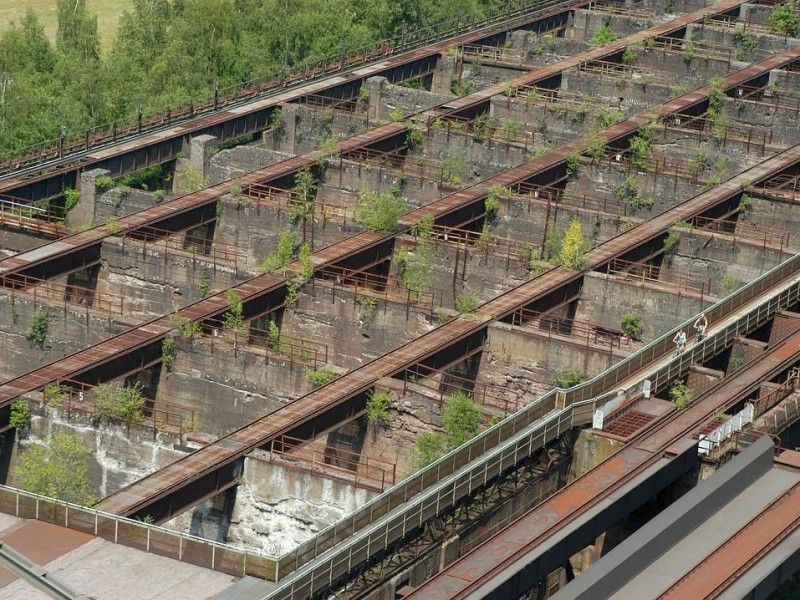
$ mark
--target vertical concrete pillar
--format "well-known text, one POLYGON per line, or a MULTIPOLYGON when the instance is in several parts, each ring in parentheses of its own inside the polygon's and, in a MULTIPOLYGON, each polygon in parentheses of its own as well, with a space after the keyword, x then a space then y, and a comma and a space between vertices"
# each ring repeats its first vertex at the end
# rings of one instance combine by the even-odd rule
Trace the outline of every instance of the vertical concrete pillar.
POLYGON ((516 50, 525 51, 534 33, 524 30, 511 31, 510 35, 511 47, 516 50))
POLYGON ((451 94, 451 87, 453 78, 456 73, 457 56, 447 55, 440 55, 438 62, 433 74, 431 86, 431 92, 439 94, 451 94))
POLYGON ((80 199, 77 205, 68 213, 67 219, 70 226, 74 228, 78 228, 90 225, 94 222, 95 216, 97 196, 103 190, 96 183, 98 178, 110 176, 110 171, 105 169, 98 168, 83 172, 80 176, 80 199))
POLYGON ((769 72, 768 81, 768 86, 764 93, 765 96, 772 96, 774 92, 772 91, 778 89, 779 84, 781 79, 786 77, 786 70, 778 69, 774 69, 769 72))
POLYGON ((366 79, 366 84, 369 94, 368 119, 372 121, 380 119, 383 111, 383 104, 384 89, 389 81, 384 77, 378 76, 374 76, 366 79))
POLYGON ((183 194, 196 189, 198 185, 202 187, 207 177, 207 169, 210 151, 217 146, 218 140, 215 136, 207 135, 192 137, 189 143, 189 153, 188 158, 180 158, 176 159, 175 174, 173 180, 173 193, 178 194, 183 194), (191 177, 187 176, 187 171, 191 171, 191 177))
POLYGON ((262 133, 262 143, 269 148, 291 154, 295 154, 296 130, 299 106, 293 104, 289 104, 281 107, 281 113, 284 124, 282 129, 278 130, 267 130, 262 133))

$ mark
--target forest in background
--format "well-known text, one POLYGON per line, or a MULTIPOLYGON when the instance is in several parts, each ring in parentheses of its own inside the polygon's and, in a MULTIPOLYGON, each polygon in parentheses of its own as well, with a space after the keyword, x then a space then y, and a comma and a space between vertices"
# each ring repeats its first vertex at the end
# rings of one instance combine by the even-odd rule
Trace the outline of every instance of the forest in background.
POLYGON ((102 56, 96 16, 87 11, 84 0, 57 0, 58 24, 55 44, 51 43, 34 11, 28 10, 17 23, 0 33, 0 155, 58 137, 62 126, 71 134, 96 125, 132 119, 140 108, 145 112, 187 104, 191 98, 208 97, 217 85, 221 89, 284 69, 288 72, 303 61, 330 57, 345 48, 354 49, 460 16, 473 15, 508 5, 508 0, 133 0, 132 9, 121 14, 117 36, 102 56))

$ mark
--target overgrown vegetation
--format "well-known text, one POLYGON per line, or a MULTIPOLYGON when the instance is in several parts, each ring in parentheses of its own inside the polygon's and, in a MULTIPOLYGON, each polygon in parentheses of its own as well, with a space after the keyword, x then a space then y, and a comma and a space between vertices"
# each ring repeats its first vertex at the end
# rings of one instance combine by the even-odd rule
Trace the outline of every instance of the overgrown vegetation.
POLYGON ((652 152, 653 136, 651 130, 645 127, 641 127, 634 136, 630 139, 631 161, 633 166, 642 171, 647 171, 647 162, 652 152))
POLYGON ((591 39, 591 44, 598 47, 603 46, 615 41, 618 37, 608 23, 605 23, 596 29, 591 39))
POLYGON ((265 273, 270 274, 283 269, 292 262, 299 243, 297 233, 291 229, 284 229, 278 233, 278 242, 276 250, 268 254, 263 261, 261 267, 265 273))
POLYGON ((228 311, 223 314, 223 322, 225 327, 232 331, 239 331, 242 327, 244 321, 243 312, 243 303, 241 298, 235 290, 229 289, 226 295, 229 307, 228 311))
POLYGON ((30 406, 26 400, 22 399, 18 399, 11 404, 9 422, 10 427, 17 429, 22 432, 27 432, 30 426, 32 417, 30 406))
POLYGON ((558 388, 566 389, 578 385, 584 381, 584 375, 579 371, 575 369, 569 369, 555 372, 551 375, 551 383, 558 388))
POLYGON ((728 122, 726 115, 724 113, 724 105, 725 95, 723 87, 724 81, 723 77, 713 77, 709 84, 708 105, 706 115, 711 124, 712 134, 718 141, 724 137, 728 122))
POLYGON ((314 386, 322 386, 332 381, 338 377, 338 374, 333 370, 327 367, 316 370, 311 370, 306 373, 307 378, 314 386))
POLYGON ((79 436, 57 431, 48 438, 46 445, 32 444, 25 447, 20 453, 13 471, 13 477, 26 491, 82 505, 91 505, 96 501, 90 492, 88 476, 88 460, 91 453, 90 449, 84 446, 79 436))
POLYGON ((478 432, 482 416, 481 409, 469 394, 460 390, 449 395, 442 404, 441 415, 444 435, 431 432, 425 432, 418 437, 415 444, 415 463, 420 468, 434 461, 446 452, 462 445, 474 437, 478 432))
POLYGON ((393 187, 389 192, 379 193, 363 187, 359 192, 359 199, 354 218, 355 222, 365 228, 376 232, 389 233, 393 232, 397 229, 399 217, 407 211, 407 205, 399 188, 393 187))
POLYGON ((573 218, 564 236, 559 255, 559 262, 564 268, 575 270, 582 270, 585 266, 585 260, 584 256, 590 247, 588 240, 585 237, 582 230, 582 226, 579 220, 573 218))
POLYGON ((13 152, 40 142, 58 138, 62 124, 70 136, 90 127, 113 122, 135 122, 140 110, 145 118, 153 111, 188 105, 189 99, 211 99, 215 86, 223 93, 232 86, 265 75, 275 76, 298 69, 303 61, 342 56, 342 48, 353 49, 410 32, 423 32, 426 28, 461 15, 462 24, 506 5, 496 0, 464 0, 420 1, 396 3, 353 0, 295 0, 291 2, 238 0, 136 0, 120 18, 115 41, 102 43, 111 50, 102 56, 96 18, 87 10, 85 0, 59 0, 55 3, 58 25, 55 44, 51 43, 34 12, 18 16, 17 23, 0 33, 3 100, 0 115, 0 149, 13 152))
POLYGON ((679 380, 674 383, 669 390, 669 395, 671 400, 680 411, 690 404, 692 398, 692 394, 685 382, 679 380))
POLYGON ((109 384, 101 384, 94 390, 95 412, 92 417, 93 423, 96 426, 107 424, 117 421, 137 423, 142 420, 145 400, 141 387, 138 383, 133 386, 125 387, 109 384))
POLYGON ((644 328, 642 316, 637 311, 630 311, 623 314, 621 320, 621 328, 630 338, 637 341, 642 339, 644 328))
POLYGON ((374 389, 369 392, 367 403, 367 417, 369 422, 381 425, 387 424, 389 420, 389 408, 392 398, 391 393, 387 390, 374 389))
POLYGON ((787 37, 798 37, 798 17, 794 7, 790 3, 778 5, 773 9, 768 22, 768 29, 775 34, 787 37))
POLYGON ((25 334, 25 338, 42 348, 46 339, 49 330, 50 316, 48 311, 45 307, 40 307, 33 312, 29 326, 25 334))
POLYGON ((466 293, 457 296, 455 300, 455 309, 460 313, 472 313, 476 311, 479 303, 478 295, 475 293, 466 293))
POLYGON ((168 371, 170 371, 174 363, 176 355, 176 344, 174 338, 168 337, 162 341, 162 366, 168 371))
POLYGON ((169 316, 170 323, 177 331, 178 336, 187 340, 191 340, 201 332, 202 328, 200 324, 185 317, 176 311, 169 316))

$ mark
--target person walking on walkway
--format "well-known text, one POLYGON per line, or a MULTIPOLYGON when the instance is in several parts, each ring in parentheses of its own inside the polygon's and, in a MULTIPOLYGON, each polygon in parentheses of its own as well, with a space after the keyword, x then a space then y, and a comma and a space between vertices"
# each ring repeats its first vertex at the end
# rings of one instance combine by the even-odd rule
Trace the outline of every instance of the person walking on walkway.
POLYGON ((703 312, 697 319, 694 323, 693 327, 697 333, 696 338, 696 342, 699 343, 706 337, 706 330, 707 332, 708 323, 706 315, 703 312))
POLYGON ((674 342, 676 347, 675 352, 675 356, 680 355, 685 349, 687 338, 685 331, 682 329, 677 332, 677 333, 673 339, 673 344, 674 342))

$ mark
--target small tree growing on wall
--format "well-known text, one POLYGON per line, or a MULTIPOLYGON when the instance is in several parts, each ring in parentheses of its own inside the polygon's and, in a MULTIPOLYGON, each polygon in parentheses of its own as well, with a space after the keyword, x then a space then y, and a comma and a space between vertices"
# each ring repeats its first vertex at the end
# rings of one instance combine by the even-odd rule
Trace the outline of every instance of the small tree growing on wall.
POLYGON ((566 268, 574 270, 582 270, 585 265, 584 255, 590 246, 583 234, 581 222, 576 219, 571 221, 564 237, 559 256, 560 264, 566 268))
POLYGON ((47 445, 31 444, 21 451, 12 475, 26 491, 83 505, 91 505, 96 501, 90 492, 88 477, 88 459, 91 453, 90 449, 84 446, 79 437, 58 431, 47 440, 47 445))
POLYGON ((49 328, 50 317, 46 308, 41 307, 36 309, 32 315, 30 324, 25 334, 26 339, 34 343, 41 348, 44 344, 49 328))
POLYGON ((229 309, 223 316, 224 323, 225 327, 233 331, 238 331, 242 326, 244 321, 243 314, 243 304, 241 299, 237 292, 231 289, 227 293, 227 298, 229 306, 229 309))

